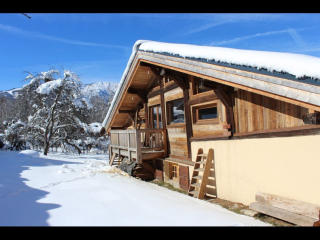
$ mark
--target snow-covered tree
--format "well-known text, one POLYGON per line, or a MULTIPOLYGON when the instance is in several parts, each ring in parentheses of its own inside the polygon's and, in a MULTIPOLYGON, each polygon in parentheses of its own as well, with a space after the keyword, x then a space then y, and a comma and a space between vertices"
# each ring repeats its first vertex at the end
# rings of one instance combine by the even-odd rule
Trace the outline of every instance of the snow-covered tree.
POLYGON ((91 106, 90 101, 81 94, 81 82, 77 75, 69 70, 64 70, 62 77, 58 70, 51 70, 46 72, 42 72, 35 75, 29 74, 26 78, 27 84, 23 86, 25 96, 28 101, 28 105, 32 107, 29 112, 28 123, 28 134, 32 133, 37 138, 41 138, 44 146, 43 154, 47 155, 50 145, 51 145, 58 141, 65 141, 67 144, 74 145, 70 140, 77 134, 81 134, 81 130, 85 124, 83 121, 87 116, 87 111, 91 106))
POLYGON ((12 122, 10 123, 6 122, 4 125, 6 129, 5 129, 4 133, 4 137, 6 146, 6 148, 13 150, 21 150, 26 149, 26 141, 24 137, 23 132, 25 130, 26 126, 26 124, 19 119, 20 120, 12 120, 12 122))

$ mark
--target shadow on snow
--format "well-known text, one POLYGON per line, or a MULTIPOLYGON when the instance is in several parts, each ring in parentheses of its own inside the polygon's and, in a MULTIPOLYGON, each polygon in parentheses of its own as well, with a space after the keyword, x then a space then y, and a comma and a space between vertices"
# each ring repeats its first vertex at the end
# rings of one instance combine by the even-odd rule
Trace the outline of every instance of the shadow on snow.
POLYGON ((26 156, 20 156, 18 152, 8 152, 0 151, 0 226, 48 226, 49 210, 61 207, 62 206, 57 204, 39 203, 38 201, 46 196, 49 192, 30 187, 24 183, 29 180, 21 177, 22 172, 29 169, 29 167, 35 166, 39 167, 51 165, 74 164, 74 162, 61 161, 43 158, 26 156))

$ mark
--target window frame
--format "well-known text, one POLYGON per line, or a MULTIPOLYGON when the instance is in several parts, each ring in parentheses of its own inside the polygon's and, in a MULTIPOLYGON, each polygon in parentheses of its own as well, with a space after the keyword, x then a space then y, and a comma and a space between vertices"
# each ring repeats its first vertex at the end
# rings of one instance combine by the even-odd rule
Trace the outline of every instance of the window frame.
POLYGON ((218 101, 215 101, 215 102, 208 104, 192 106, 192 120, 193 124, 203 125, 214 124, 219 124, 219 116, 218 105, 218 101), (214 108, 213 107, 217 108, 217 116, 216 118, 206 119, 199 119, 199 110, 210 108, 214 108))
MULTIPOLYGON (((155 104, 157 105, 150 106, 149 109, 149 116, 151 129, 158 129, 163 129, 162 119, 159 115, 159 109, 161 110, 161 105, 159 104, 155 104), (155 107, 157 110, 157 114, 156 112, 157 117, 156 122, 157 120, 157 126, 156 128, 154 127, 153 110, 155 107), (161 123, 161 128, 160 127, 160 121, 161 123)), ((161 114, 163 114, 162 111, 161 112, 161 114)))
POLYGON ((183 98, 176 98, 178 99, 174 99, 166 102, 166 119, 167 127, 179 126, 184 125, 186 124, 185 117, 185 106, 183 98), (172 112, 170 107, 169 106, 172 102, 176 102, 174 101, 182 101, 184 110, 183 109, 184 115, 184 121, 182 122, 176 123, 172 123, 171 120, 173 118, 172 115, 173 112, 172 112))
POLYGON ((170 162, 169 165, 169 179, 175 181, 179 181, 179 165, 178 163, 174 163, 170 162), (173 168, 177 169, 175 170, 177 171, 173 171, 173 168), (174 176, 175 175, 177 176, 174 176))

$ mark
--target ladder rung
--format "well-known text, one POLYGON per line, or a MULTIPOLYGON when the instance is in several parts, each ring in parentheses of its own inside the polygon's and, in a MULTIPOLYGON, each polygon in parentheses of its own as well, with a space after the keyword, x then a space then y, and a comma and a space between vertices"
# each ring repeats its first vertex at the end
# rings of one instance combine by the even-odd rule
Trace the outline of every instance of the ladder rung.
POLYGON ((205 161, 199 161, 195 162, 195 164, 205 164, 207 162, 205 161))
POLYGON ((199 193, 199 191, 195 190, 191 191, 187 194, 191 194, 195 195, 199 193))
POLYGON ((216 195, 212 195, 212 194, 205 193, 206 196, 212 197, 216 198, 216 195))
POLYGON ((197 175, 199 176, 194 176, 191 178, 196 179, 200 179, 201 181, 202 177, 203 176, 197 175))
POLYGON ((199 154, 196 156, 201 156, 206 157, 209 155, 207 154, 199 154))
POLYGON ((194 183, 190 184, 191 186, 196 187, 200 187, 200 183, 194 183))
POLYGON ((198 168, 194 169, 194 171, 203 172, 204 170, 204 168, 198 168))
POLYGON ((215 180, 215 178, 213 177, 208 177, 209 180, 215 180))
POLYGON ((208 185, 205 187, 215 189, 217 187, 214 186, 208 185))

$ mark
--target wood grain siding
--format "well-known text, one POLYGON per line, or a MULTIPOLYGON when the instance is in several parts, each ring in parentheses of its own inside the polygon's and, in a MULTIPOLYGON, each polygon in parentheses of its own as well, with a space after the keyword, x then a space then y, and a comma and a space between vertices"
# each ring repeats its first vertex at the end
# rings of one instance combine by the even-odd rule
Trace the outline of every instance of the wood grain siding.
POLYGON ((182 126, 178 127, 167 128, 167 132, 169 141, 169 154, 172 155, 179 156, 183 156, 187 157, 188 155, 187 141, 186 130, 185 126, 182 126))
POLYGON ((284 128, 293 127, 303 126, 302 116, 308 112, 308 109, 300 106, 261 95, 243 90, 239 89, 234 96, 235 96, 234 103, 235 125, 237 133, 241 133, 272 129, 280 129, 284 128))
POLYGON ((187 166, 179 165, 179 187, 184 190, 187 191, 188 191, 189 187, 189 167, 187 166))

